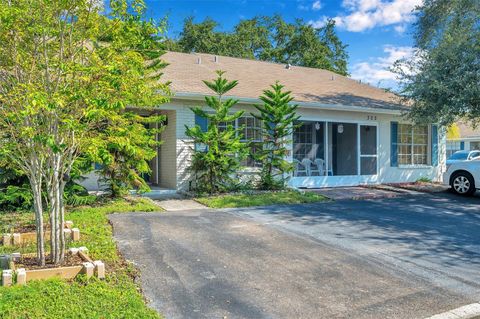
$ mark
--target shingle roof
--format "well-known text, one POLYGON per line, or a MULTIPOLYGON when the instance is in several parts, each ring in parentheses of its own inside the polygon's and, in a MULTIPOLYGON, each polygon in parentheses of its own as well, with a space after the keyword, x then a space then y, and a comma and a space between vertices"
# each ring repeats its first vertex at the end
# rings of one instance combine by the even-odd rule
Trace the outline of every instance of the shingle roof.
POLYGON ((457 125, 459 129, 461 139, 462 138, 480 138, 480 128, 478 128, 474 129, 470 124, 463 122, 458 122, 457 125))
POLYGON ((167 52, 162 58, 169 64, 164 71, 163 79, 172 82, 171 88, 174 93, 207 94, 212 93, 201 80, 210 80, 216 77, 215 70, 226 71, 226 77, 231 80, 238 80, 239 84, 228 94, 241 98, 257 98, 262 94, 263 90, 278 81, 291 91, 295 101, 300 102, 313 102, 325 104, 363 107, 396 110, 404 108, 398 102, 397 96, 384 90, 368 85, 330 71, 319 69, 293 66, 287 70, 286 65, 260 61, 220 56, 217 62, 213 61, 216 56, 208 54, 193 54, 173 52, 167 52), (197 59, 201 59, 200 65, 197 59))

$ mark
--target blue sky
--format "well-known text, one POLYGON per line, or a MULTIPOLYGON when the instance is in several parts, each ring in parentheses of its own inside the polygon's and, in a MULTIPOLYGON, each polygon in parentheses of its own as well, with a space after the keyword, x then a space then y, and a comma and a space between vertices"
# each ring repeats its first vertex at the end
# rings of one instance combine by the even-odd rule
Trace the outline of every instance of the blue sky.
POLYGON ((280 14, 288 21, 292 21, 296 18, 301 18, 314 25, 321 26, 327 17, 336 19, 338 33, 343 42, 348 44, 349 62, 349 71, 353 78, 384 87, 395 87, 394 76, 386 70, 396 59, 410 55, 412 51, 411 25, 414 20, 413 10, 422 0, 341 0, 337 1, 325 0, 146 0, 148 8, 147 15, 159 19, 168 14, 169 27, 168 35, 175 37, 180 33, 184 19, 189 16, 194 16, 198 22, 209 16, 219 22, 222 30, 230 30, 240 19, 249 18, 259 15, 267 15, 280 14))

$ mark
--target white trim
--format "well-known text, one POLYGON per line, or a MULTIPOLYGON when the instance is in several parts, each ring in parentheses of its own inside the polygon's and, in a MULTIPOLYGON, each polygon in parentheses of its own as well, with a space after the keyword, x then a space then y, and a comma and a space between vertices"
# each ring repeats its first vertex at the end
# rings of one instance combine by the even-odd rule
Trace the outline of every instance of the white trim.
MULTIPOLYGON (((399 109, 375 108, 355 105, 330 104, 315 102, 310 102, 292 101, 292 104, 296 104, 302 108, 308 108, 328 110, 340 111, 363 112, 381 114, 402 115, 407 109, 403 110, 399 109)), ((186 100, 204 100, 206 95, 198 93, 177 92, 171 99, 186 100)), ((262 103, 261 99, 256 98, 252 98, 232 96, 224 96, 224 98, 232 98, 237 100, 241 103, 246 104, 255 104, 262 103)))
POLYGON ((357 175, 347 175, 343 176, 310 176, 292 177, 289 181, 287 185, 291 187, 302 188, 315 188, 328 187, 351 186, 355 186, 363 184, 378 184, 379 180, 378 175, 365 175, 361 176, 357 175))
POLYGON ((480 137, 462 137, 460 138, 446 139, 447 142, 453 142, 470 141, 480 141, 480 137))
POLYGON ((412 165, 399 165, 398 168, 405 169, 422 169, 435 167, 431 165, 410 164, 412 165))

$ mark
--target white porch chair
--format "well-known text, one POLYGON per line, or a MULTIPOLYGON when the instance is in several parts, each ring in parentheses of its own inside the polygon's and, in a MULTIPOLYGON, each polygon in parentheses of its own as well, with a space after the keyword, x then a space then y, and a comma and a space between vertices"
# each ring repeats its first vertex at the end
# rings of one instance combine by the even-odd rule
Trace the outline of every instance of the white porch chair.
POLYGON ((311 171, 312 161, 310 159, 306 158, 304 158, 303 160, 302 158, 301 165, 305 168, 306 174, 306 176, 311 176, 311 171))
POLYGON ((296 177, 300 175, 301 174, 305 174, 305 176, 307 172, 306 169, 299 160, 295 159, 293 159, 293 162, 295 166, 294 171, 294 177, 296 177))
POLYGON ((314 163, 314 168, 311 169, 311 175, 316 174, 319 176, 324 176, 326 171, 325 170, 325 163, 323 159, 316 159, 312 162, 314 163))

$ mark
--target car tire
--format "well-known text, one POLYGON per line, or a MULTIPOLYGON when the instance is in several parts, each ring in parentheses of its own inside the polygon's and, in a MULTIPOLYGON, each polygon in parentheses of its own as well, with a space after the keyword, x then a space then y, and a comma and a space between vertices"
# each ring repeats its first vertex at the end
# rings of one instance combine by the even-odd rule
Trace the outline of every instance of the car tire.
POLYGON ((476 191, 475 184, 473 177, 470 173, 466 172, 460 172, 456 173, 452 176, 450 185, 451 185, 453 192, 459 195, 469 196, 472 195, 476 191))

